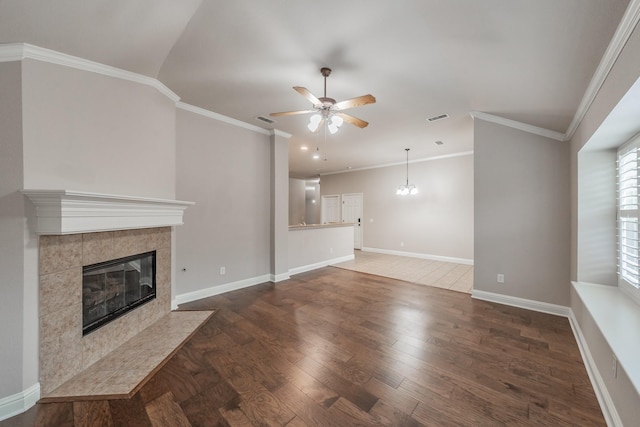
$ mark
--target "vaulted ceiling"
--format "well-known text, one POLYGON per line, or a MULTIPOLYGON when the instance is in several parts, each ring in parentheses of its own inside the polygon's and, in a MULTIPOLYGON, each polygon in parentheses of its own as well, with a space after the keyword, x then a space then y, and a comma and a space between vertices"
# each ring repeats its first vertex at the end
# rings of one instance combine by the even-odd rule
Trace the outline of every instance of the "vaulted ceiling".
POLYGON ((483 0, 348 0, 261 0, 135 0, 0 0, 0 43, 25 42, 157 78, 188 103, 253 125, 290 132, 290 173, 296 177, 403 162, 406 148, 411 148, 412 160, 473 150, 472 110, 565 134, 630 0, 483 0), (319 70, 326 66, 334 70, 327 81, 327 95, 339 101, 370 93, 376 97, 377 103, 346 111, 370 123, 364 130, 345 124, 336 135, 307 131, 308 115, 278 117, 271 127, 255 118, 275 112, 310 108, 310 103, 291 88, 302 85, 318 97, 323 95, 323 79, 319 70), (426 118, 446 113, 450 118, 431 123, 426 118), (322 158, 314 161, 310 154, 319 148, 322 158))

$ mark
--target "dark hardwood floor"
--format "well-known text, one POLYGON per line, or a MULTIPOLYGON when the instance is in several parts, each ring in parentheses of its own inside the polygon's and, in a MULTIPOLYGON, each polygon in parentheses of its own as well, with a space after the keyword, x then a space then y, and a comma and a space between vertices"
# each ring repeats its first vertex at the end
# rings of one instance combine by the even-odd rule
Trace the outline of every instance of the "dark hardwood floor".
POLYGON ((131 400, 90 401, 37 405, 26 413, 0 423, 1 427, 30 425, 49 426, 453 426, 513 425, 576 426, 606 425, 566 318, 474 300, 470 295, 329 267, 298 275, 281 284, 264 284, 187 304, 180 309, 220 309, 131 400))

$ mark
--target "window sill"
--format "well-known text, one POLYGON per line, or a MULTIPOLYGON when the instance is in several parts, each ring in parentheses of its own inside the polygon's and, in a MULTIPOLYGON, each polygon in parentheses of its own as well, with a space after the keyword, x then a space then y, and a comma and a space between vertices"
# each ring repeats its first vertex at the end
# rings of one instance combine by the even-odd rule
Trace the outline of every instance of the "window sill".
POLYGON ((640 306, 617 287, 580 282, 572 282, 573 287, 594 320, 616 357, 619 364, 625 371, 636 390, 640 393, 640 366, 637 362, 637 357, 640 353, 640 339, 636 336, 640 328, 640 306))

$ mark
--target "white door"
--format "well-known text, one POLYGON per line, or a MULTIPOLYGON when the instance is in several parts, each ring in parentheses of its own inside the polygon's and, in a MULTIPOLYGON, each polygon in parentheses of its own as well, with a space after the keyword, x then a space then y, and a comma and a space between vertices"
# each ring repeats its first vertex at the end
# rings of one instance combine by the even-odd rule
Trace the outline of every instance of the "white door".
POLYGON ((340 221, 340 195, 328 195, 321 197, 321 221, 323 224, 330 223, 336 223, 340 221))
POLYGON ((362 222, 363 212, 363 193, 356 193, 352 194, 342 194, 342 222, 350 223, 354 223, 354 249, 362 249, 363 233, 362 222))

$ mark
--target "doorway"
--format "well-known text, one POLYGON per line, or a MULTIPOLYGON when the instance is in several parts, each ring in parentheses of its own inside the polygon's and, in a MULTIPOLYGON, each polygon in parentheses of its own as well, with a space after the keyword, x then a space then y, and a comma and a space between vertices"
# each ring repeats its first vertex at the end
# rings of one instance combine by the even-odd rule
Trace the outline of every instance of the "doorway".
POLYGON ((362 219, 363 215, 363 193, 354 193, 350 194, 342 194, 342 223, 354 223, 354 249, 362 249, 363 235, 362 219))

